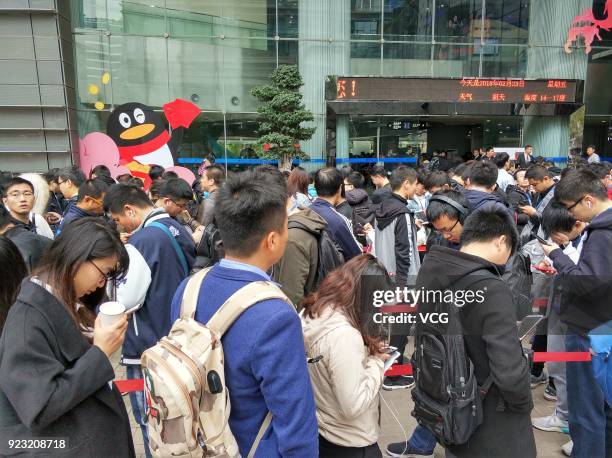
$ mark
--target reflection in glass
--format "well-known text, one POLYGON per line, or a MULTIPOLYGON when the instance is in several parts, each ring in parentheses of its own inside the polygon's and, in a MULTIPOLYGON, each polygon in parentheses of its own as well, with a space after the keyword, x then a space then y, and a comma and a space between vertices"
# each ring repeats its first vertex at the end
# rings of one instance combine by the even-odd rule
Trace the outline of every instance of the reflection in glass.
POLYGON ((420 76, 427 77, 432 76, 431 53, 432 44, 421 44, 411 43, 405 44, 389 43, 385 43, 383 47, 383 76, 420 76))
POLYGON ((432 0, 384 0, 384 39, 388 41, 431 41, 433 16, 432 11, 432 0))
POLYGON ((218 158, 224 158, 224 121, 222 113, 205 112, 198 115, 184 135, 175 160, 181 165, 187 166, 197 171, 201 159, 210 154, 218 158))

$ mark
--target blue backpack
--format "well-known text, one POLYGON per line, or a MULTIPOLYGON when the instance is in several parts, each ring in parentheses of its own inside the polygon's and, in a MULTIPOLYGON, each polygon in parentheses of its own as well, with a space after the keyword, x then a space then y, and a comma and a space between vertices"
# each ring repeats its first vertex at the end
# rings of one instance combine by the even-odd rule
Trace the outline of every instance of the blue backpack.
POLYGON ((612 361, 611 357, 612 347, 612 320, 594 329, 589 333, 589 337, 592 349, 595 354, 592 357, 592 365, 595 378, 600 386, 608 403, 612 405, 612 361))

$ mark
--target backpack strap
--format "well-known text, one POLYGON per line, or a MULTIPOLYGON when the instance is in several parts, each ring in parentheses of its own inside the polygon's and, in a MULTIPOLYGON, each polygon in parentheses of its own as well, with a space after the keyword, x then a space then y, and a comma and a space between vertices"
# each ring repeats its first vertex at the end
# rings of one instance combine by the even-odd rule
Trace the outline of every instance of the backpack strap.
POLYGON ((183 319, 190 318, 194 318, 197 306, 197 302, 202 282, 212 268, 212 267, 201 270, 192 276, 189 280, 184 290, 181 305, 179 317, 183 319))
POLYGON ((249 451, 247 458, 254 458, 254 456, 259 444, 265 433, 271 423, 272 419, 272 413, 268 412, 258 432, 254 442, 249 451))
POLYGON ((151 226, 156 227, 160 229, 165 232, 170 239, 173 247, 178 256, 185 276, 189 274, 188 264, 186 260, 185 255, 179 245, 175 238, 170 231, 167 226, 157 221, 153 221, 146 226, 151 228, 151 226))
POLYGON ((217 333, 221 337, 244 311, 259 302, 271 299, 279 299, 291 304, 291 302, 276 284, 266 281, 256 281, 249 284, 241 288, 228 298, 211 318, 206 325, 217 333))

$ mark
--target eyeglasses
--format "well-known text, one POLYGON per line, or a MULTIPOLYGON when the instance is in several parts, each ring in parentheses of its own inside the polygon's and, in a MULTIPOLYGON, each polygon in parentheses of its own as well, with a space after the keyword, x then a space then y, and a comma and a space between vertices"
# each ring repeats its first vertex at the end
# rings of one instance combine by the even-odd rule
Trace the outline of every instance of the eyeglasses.
POLYGON ((11 198, 18 198, 21 196, 25 197, 26 198, 30 198, 34 196, 33 192, 29 191, 24 191, 22 192, 17 191, 9 193, 6 195, 11 198))
POLYGON ((459 220, 457 220, 450 229, 439 229, 441 230, 435 229, 435 232, 440 235, 447 234, 451 235, 453 230, 459 222, 459 220))
POLYGON ((99 199, 89 196, 90 200, 92 201, 96 204, 100 206, 103 206, 103 201, 99 199))
POLYGON ((582 197, 572 205, 568 207, 565 208, 569 211, 570 211, 578 205, 585 199, 586 195, 585 195, 582 197))
POLYGON ((112 271, 108 273, 104 273, 93 261, 89 261, 98 271, 105 279, 107 281, 109 281, 114 277, 115 273, 116 272, 112 271))
POLYGON ((187 202, 180 204, 177 202, 171 199, 170 200, 179 208, 185 210, 187 206, 187 202))

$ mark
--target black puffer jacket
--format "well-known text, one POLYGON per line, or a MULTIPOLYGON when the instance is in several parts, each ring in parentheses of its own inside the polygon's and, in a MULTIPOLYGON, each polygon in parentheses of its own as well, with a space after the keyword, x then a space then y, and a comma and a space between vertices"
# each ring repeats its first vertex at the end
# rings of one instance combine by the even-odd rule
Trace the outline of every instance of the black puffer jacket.
POLYGON ((346 199, 352 209, 352 215, 353 231, 359 242, 365 245, 366 243, 365 237, 359 235, 363 226, 367 224, 373 225, 375 219, 374 206, 365 190, 361 189, 354 189, 346 193, 346 199))

